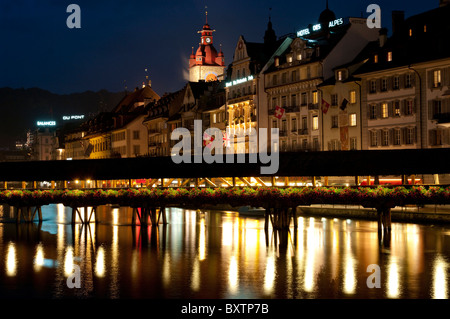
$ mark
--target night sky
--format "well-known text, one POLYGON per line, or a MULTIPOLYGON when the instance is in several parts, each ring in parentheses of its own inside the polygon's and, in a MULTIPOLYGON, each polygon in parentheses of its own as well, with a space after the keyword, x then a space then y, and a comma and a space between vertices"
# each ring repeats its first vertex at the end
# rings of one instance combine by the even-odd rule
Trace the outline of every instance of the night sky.
MULTIPOLYGON (((188 59, 192 47, 198 48, 199 38, 197 31, 201 29, 205 21, 205 6, 207 6, 209 24, 215 29, 214 40, 217 51, 222 43, 226 65, 231 63, 236 43, 241 33, 249 42, 262 42, 268 19, 270 7, 274 30, 278 36, 297 31, 312 23, 316 23, 321 11, 325 9, 325 0, 313 1, 236 0, 220 1, 190 0, 157 1, 99 0, 38 0, 0 0, 0 87, 25 88, 37 87, 62 94, 105 89, 116 92, 124 90, 125 82, 129 90, 141 84, 148 73, 156 93, 172 92, 183 87, 187 71, 188 59), (71 2, 81 6, 81 29, 70 29, 65 25, 69 14, 65 10, 71 2)), ((369 4, 375 3, 381 6, 383 26, 391 30, 391 10, 404 10, 406 17, 438 7, 440 1, 396 0, 356 0, 344 1, 330 0, 329 5, 338 17, 367 17, 366 9, 369 4)))

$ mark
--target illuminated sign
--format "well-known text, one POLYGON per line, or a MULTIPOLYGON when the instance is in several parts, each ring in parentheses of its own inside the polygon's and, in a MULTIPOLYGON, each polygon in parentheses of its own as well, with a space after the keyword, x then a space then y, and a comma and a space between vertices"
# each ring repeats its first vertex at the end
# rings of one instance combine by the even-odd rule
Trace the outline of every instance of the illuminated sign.
POLYGON ((253 76, 250 76, 240 79, 229 82, 228 82, 224 85, 227 87, 229 87, 243 83, 253 80, 254 78, 253 76))
MULTIPOLYGON (((321 30, 322 30, 322 24, 316 24, 309 27, 298 31, 297 33, 297 37, 300 37, 309 35, 313 32, 317 32, 321 30)), ((331 28, 345 24, 343 18, 340 18, 335 20, 329 22, 329 23, 328 27, 331 28)))
POLYGON ((72 115, 68 116, 64 116, 63 117, 62 116, 63 120, 67 121, 68 120, 79 120, 84 119, 84 115, 72 115))
POLYGON ((37 121, 37 126, 56 126, 56 122, 54 121, 37 121))

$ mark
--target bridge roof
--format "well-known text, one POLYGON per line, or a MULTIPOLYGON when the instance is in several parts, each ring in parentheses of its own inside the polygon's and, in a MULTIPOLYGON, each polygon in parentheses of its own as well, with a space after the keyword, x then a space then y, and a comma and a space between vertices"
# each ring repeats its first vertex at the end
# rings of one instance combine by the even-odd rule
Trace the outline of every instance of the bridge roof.
MULTIPOLYGON (((247 177, 268 176, 261 174, 261 167, 267 167, 271 163, 263 164, 259 157, 257 163, 249 163, 249 158, 247 154, 244 163, 234 163, 218 163, 208 164, 204 162, 196 165, 192 159, 192 164, 187 163, 175 164, 170 157, 149 157, 122 159, 52 161, 0 162, 0 181, 54 181, 84 179, 101 180, 124 179, 159 178, 230 177, 247 177)), ((357 176, 431 174, 450 174, 450 149, 427 149, 425 150, 353 151, 319 152, 279 153, 279 171, 274 175, 281 176, 357 176)))

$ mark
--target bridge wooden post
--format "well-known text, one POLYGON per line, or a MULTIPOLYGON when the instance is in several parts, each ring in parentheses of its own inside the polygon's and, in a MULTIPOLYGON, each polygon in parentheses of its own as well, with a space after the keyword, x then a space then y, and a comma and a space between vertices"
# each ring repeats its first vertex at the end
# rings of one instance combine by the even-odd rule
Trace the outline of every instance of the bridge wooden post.
POLYGON ((5 180, 4 183, 4 189, 6 190, 8 186, 6 185, 8 184, 5 180))
POLYGON ((22 181, 22 189, 26 189, 26 182, 24 181, 22 181))
POLYGON ((377 174, 374 178, 374 185, 380 185, 379 178, 379 177, 377 174))
POLYGON ((51 181, 51 189, 55 189, 55 181, 51 181))
POLYGON ((367 186, 370 186, 371 184, 370 185, 371 181, 371 177, 369 174, 367 177, 367 186))
POLYGON ((312 183, 313 187, 316 187, 316 176, 313 176, 312 179, 312 183))
POLYGON ((33 189, 35 189, 36 191, 37 187, 37 181, 33 181, 33 189))
POLYGON ((68 187, 68 182, 66 181, 64 181, 64 188, 67 189, 68 187))
POLYGON ((329 178, 330 177, 326 176, 324 178, 324 186, 328 186, 329 184, 329 178))
POLYGON ((360 177, 359 176, 355 176, 355 184, 357 187, 360 183, 360 177))
POLYGON ((289 185, 289 177, 285 177, 285 186, 288 187, 289 185))
POLYGON ((412 185, 413 185, 417 184, 415 182, 416 175, 414 173, 412 176, 412 185))
POLYGON ((274 187, 275 187, 276 183, 275 180, 275 176, 271 176, 271 186, 274 187))

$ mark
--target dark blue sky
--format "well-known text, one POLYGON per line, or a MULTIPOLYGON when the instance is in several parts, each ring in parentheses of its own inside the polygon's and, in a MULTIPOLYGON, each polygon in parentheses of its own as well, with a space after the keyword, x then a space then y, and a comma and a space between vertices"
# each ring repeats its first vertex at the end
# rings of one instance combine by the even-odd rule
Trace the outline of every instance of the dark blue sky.
MULTIPOLYGON (((208 5, 208 22, 216 31, 214 40, 217 50, 222 43, 227 66, 231 62, 237 40, 241 34, 249 41, 261 43, 268 20, 269 8, 272 8, 272 20, 277 36, 296 31, 316 22, 320 13, 325 7, 325 0, 310 1, 290 0, 285 1, 265 0, 236 0, 220 1, 190 0, 155 1, 111 0, 0 0, 0 87, 24 88, 37 87, 56 93, 69 93, 105 89, 112 91, 123 91, 125 79, 129 90, 140 85, 145 78, 146 67, 157 94, 179 90, 185 83, 184 75, 192 45, 198 48, 199 38, 197 32, 203 26, 205 19, 205 5, 208 5), (66 25, 66 8, 73 2, 81 7, 81 29, 69 29, 66 25)), ((330 0, 329 5, 337 17, 362 16, 367 17, 366 9, 369 4, 375 3, 381 6, 383 26, 391 30, 391 10, 404 10, 406 17, 437 7, 439 0, 422 1, 414 0, 352 0, 346 1, 330 0)))

